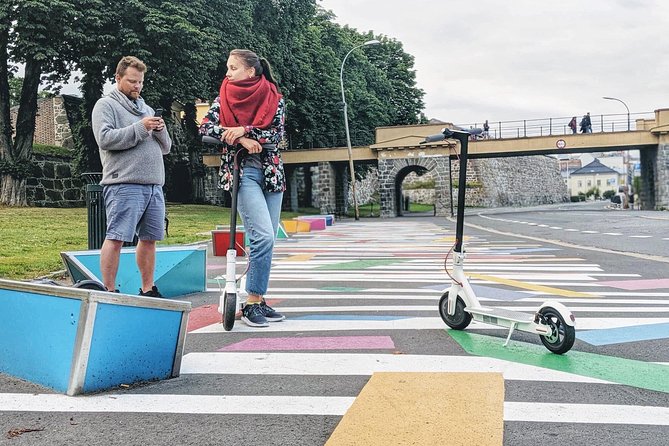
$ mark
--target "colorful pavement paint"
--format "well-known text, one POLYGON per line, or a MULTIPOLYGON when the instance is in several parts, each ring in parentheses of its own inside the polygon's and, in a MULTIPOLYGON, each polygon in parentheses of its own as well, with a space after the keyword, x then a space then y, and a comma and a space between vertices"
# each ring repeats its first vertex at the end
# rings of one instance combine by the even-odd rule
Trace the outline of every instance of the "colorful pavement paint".
POLYGON ((390 336, 333 336, 329 337, 312 336, 308 337, 295 337, 251 338, 223 347, 217 351, 274 351, 283 350, 287 351, 316 350, 358 350, 381 349, 394 349, 395 346, 390 336))
POLYGON ((572 350, 563 355, 556 355, 549 352, 541 345, 537 345, 516 341, 511 342, 505 347, 502 339, 463 331, 447 330, 449 335, 454 339, 469 353, 474 355, 501 359, 509 361, 581 375, 630 386, 669 393, 669 366, 665 365, 582 352, 572 350))

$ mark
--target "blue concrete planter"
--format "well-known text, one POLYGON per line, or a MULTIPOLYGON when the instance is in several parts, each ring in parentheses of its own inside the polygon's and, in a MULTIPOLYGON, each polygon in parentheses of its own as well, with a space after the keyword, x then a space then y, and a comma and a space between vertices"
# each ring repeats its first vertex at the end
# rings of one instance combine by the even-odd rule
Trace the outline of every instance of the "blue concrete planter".
MULTIPOLYGON (((192 293, 206 291, 206 245, 200 246, 159 246, 156 250, 156 255, 154 280, 162 295, 170 298, 192 293)), ((100 269, 100 250, 90 250, 86 251, 62 252, 61 257, 74 282, 90 279, 102 282, 102 275, 100 269)), ((120 255, 118 272, 116 277, 117 289, 122 293, 137 295, 141 285, 141 276, 136 263, 135 248, 123 248, 120 255)))
POLYGON ((5 280, 0 279, 0 372, 30 381, 70 395, 100 391, 126 384, 171 378, 179 375, 188 318, 191 307, 189 302, 176 301, 5 280))

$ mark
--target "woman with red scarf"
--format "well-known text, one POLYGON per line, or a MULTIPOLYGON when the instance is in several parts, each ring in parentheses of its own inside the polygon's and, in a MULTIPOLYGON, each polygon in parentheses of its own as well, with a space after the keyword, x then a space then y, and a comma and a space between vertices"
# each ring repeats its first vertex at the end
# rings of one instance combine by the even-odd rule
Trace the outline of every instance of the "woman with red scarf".
POLYGON ((281 321, 286 318, 266 304, 264 297, 268 286, 275 235, 278 227, 285 182, 283 165, 278 147, 283 142, 285 117, 285 102, 277 87, 268 62, 250 50, 236 49, 230 52, 227 62, 227 72, 218 96, 200 125, 200 134, 217 137, 225 142, 221 158, 220 187, 231 191, 234 154, 237 146, 242 145, 248 152, 241 163, 238 207, 250 244, 249 269, 247 275, 246 290, 248 297, 242 311, 242 321, 252 327, 266 327, 271 322, 281 321))

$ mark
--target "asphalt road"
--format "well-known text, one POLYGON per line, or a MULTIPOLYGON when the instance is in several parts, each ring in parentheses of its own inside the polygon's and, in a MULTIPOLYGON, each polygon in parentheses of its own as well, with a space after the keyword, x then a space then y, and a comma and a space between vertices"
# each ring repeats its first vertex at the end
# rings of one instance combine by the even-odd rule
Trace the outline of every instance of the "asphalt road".
MULTIPOLYGON (((669 436, 669 239, 669 213, 607 210, 603 202, 524 209, 468 210, 465 229, 469 279, 485 304, 530 313, 545 299, 555 299, 567 305, 576 315, 577 339, 571 352, 556 359, 544 349, 536 335, 515 332, 508 348, 502 347, 507 330, 475 323, 462 332, 447 331, 437 312, 437 302, 449 280, 443 269, 444 257, 453 243, 455 223, 439 218, 406 218, 339 222, 321 233, 301 234, 277 243, 269 296, 272 305, 287 315, 287 320, 264 329, 252 329, 239 323, 228 333, 211 320, 190 328, 180 378, 113 390, 96 395, 62 399, 47 389, 0 374, 0 445, 323 445, 375 371, 500 371, 505 377, 504 444, 518 446, 551 443, 616 446, 664 444, 669 436), (48 410, 34 403, 39 396, 54 403, 48 410), (20 409, 8 409, 13 397, 22 399, 20 409)), ((212 315, 219 298, 214 281, 210 292, 185 297, 200 316, 212 315)), ((222 258, 210 258, 211 277, 221 273, 222 258)), ((447 429, 450 419, 436 420, 447 429)), ((461 389, 465 392, 480 392, 486 389, 461 389)))

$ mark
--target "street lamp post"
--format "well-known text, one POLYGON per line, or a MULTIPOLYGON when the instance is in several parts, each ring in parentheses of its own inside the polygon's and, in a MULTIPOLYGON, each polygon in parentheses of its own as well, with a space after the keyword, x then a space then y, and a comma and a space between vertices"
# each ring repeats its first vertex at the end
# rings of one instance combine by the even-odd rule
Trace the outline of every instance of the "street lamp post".
POLYGON ((612 100, 617 101, 623 104, 625 107, 627 111, 627 117, 628 129, 626 130, 630 131, 631 130, 630 121, 630 112, 628 107, 625 102, 617 98, 611 97, 603 97, 603 99, 608 100, 612 100))
POLYGON ((356 193, 355 182, 355 177, 350 134, 348 122, 347 105, 345 95, 343 80, 344 65, 349 55, 355 50, 367 45, 380 44, 381 42, 375 39, 366 42, 351 49, 344 57, 341 65, 340 74, 340 80, 344 118, 347 142, 349 165, 351 180, 354 209, 354 214, 355 220, 359 220, 359 212, 356 193))

